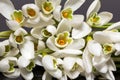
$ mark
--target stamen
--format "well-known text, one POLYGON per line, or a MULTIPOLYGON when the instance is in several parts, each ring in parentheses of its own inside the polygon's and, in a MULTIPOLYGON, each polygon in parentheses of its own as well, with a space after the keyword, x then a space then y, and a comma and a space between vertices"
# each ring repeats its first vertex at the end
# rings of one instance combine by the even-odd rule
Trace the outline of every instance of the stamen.
POLYGON ((16 40, 15 38, 16 42, 21 43, 23 40, 22 36, 16 36, 16 40))
POLYGON ((61 45, 65 45, 67 43, 63 40, 58 40, 58 44, 61 45))
POLYGON ((27 11, 28 15, 32 17, 34 17, 36 14, 35 10, 31 8, 28 8, 27 11))

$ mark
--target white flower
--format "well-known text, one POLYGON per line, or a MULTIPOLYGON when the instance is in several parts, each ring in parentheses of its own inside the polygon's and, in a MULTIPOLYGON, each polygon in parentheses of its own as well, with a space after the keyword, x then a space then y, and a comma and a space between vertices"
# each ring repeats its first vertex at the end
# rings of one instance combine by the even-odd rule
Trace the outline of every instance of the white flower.
POLYGON ((84 68, 82 59, 81 59, 78 57, 65 57, 63 60, 63 66, 65 73, 70 79, 74 79, 78 77, 81 72, 84 72, 84 68))
POLYGON ((24 15, 26 15, 24 16, 28 18, 26 22, 32 24, 38 24, 36 23, 40 22, 40 14, 38 6, 37 6, 34 4, 26 4, 22 6, 22 9, 24 15))
POLYGON ((60 59, 58 59, 54 57, 49 55, 45 55, 42 59, 42 62, 43 66, 48 73, 54 77, 58 79, 60 79, 61 78, 63 74, 61 68, 60 70, 58 66, 62 64, 62 60, 60 59))
POLYGON ((93 26, 98 27, 103 25, 107 23, 111 20, 113 16, 112 13, 104 11, 105 12, 99 12, 101 13, 97 14, 101 6, 100 0, 94 0, 88 9, 87 12, 86 17, 87 15, 87 23, 91 26, 93 26))

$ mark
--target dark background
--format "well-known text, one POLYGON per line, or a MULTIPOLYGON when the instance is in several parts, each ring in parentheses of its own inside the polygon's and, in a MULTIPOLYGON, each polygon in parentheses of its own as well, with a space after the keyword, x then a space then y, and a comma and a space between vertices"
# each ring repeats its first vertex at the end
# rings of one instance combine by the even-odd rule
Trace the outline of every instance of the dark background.
MULTIPOLYGON (((116 22, 120 21, 120 0, 101 0, 101 4, 102 6, 100 10, 100 12, 103 11, 108 11, 112 13, 113 13, 114 16, 111 22, 116 22)), ((86 0, 86 2, 82 5, 83 6, 74 13, 86 15, 86 12, 88 8, 93 1, 94 0, 86 0)), ((22 5, 26 4, 27 3, 34 3, 34 0, 11 0, 13 3, 16 9, 21 9, 22 5)), ((36 68, 32 71, 36 74, 34 76, 36 77, 32 80, 41 80, 41 76, 43 72, 44 72, 42 68, 36 67, 38 68, 36 68)), ((6 26, 5 19, 1 14, 0 16, 0 31, 7 30, 8 30, 8 27, 6 26)), ((4 77, 0 72, 0 80, 24 80, 20 77, 16 79, 11 79, 4 77)), ((120 75, 120 70, 117 70, 117 72, 114 72, 114 74, 116 78, 116 80, 120 80, 120 76, 119 73, 120 75)), ((85 80, 85 78, 81 77, 80 78, 81 80, 85 80)), ((67 0, 62 0, 62 4, 63 3, 67 0)), ((96 80, 98 80, 97 78, 96 80)))

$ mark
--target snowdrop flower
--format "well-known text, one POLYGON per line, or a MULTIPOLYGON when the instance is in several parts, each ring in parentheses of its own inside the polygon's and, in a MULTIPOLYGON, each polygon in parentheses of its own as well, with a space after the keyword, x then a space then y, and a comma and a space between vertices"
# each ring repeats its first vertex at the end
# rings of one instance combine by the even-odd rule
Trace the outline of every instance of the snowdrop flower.
POLYGON ((0 71, 4 73, 2 74, 10 78, 15 78, 19 76, 20 76, 20 71, 16 68, 14 67, 17 66, 16 61, 17 63, 17 58, 15 57, 7 57, 3 59, 0 61, 1 66, 0 67, 0 71))
POLYGON ((113 16, 112 13, 104 11, 105 12, 100 12, 98 15, 98 12, 101 6, 100 0, 94 0, 88 9, 87 12, 86 17, 87 15, 87 23, 91 26, 95 27, 99 27, 106 24, 107 23, 111 20, 113 16))
POLYGON ((0 3, 0 13, 7 19, 7 23, 9 28, 14 31, 19 28, 20 28, 20 27, 24 21, 24 19, 25 19, 21 10, 16 10, 14 7, 14 6, 10 0, 5 1, 7 0, 2 0, 0 3))
POLYGON ((60 21, 62 17, 64 19, 72 20, 74 11, 75 11, 86 1, 84 0, 67 0, 64 6, 62 12, 61 10, 61 6, 56 7, 53 13, 54 20, 55 19, 58 21, 60 21))
POLYGON ((12 56, 10 57, 16 56, 19 52, 18 48, 16 48, 11 45, 10 46, 9 40, 4 40, 6 41, 0 42, 0 55, 3 59, 5 57, 9 57, 12 56))
POLYGON ((48 25, 47 27, 36 27, 31 30, 31 35, 36 38, 41 40, 45 38, 47 38, 51 36, 56 34, 56 27, 52 25, 48 25))
POLYGON ((74 79, 78 77, 81 72, 84 72, 84 68, 82 59, 78 57, 65 57, 63 60, 63 68, 65 73, 70 79, 74 79))
POLYGON ((22 9, 24 16, 28 18, 26 21, 26 23, 35 24, 37 24, 40 20, 40 14, 38 6, 37 6, 34 4, 26 4, 22 6, 22 9))
MULTIPOLYGON (((93 68, 99 72, 100 72, 101 76, 103 74, 109 74, 109 72, 112 76, 113 77, 109 76, 103 76, 106 78, 114 80, 114 77, 112 73, 111 72, 111 71, 115 71, 116 69, 115 64, 114 64, 112 59, 110 58, 112 53, 114 52, 114 46, 113 48, 112 44, 103 44, 103 48, 102 49, 102 45, 96 41, 95 42, 96 38, 95 40, 88 41, 87 45, 83 53, 83 60, 85 68, 87 75, 86 74, 86 79, 89 79, 91 75, 91 79, 93 80, 94 78, 93 74, 91 73, 93 72, 92 69, 93 68), (89 78, 88 76, 89 74, 89 78)), ((105 39, 103 38, 102 38, 103 40, 105 39)))
POLYGON ((41 18, 45 21, 46 21, 50 20, 53 16, 52 13, 55 9, 56 7, 60 5, 61 1, 62 0, 35 0, 35 4, 38 6, 41 11, 40 16, 41 14, 41 18))
POLYGON ((9 38, 10 44, 15 47, 17 47, 17 44, 19 44, 19 45, 24 43, 25 42, 25 38, 24 37, 27 33, 27 31, 22 28, 17 29, 13 34, 12 32, 9 38))
POLYGON ((43 66, 48 73, 54 77, 58 79, 62 78, 63 72, 62 74, 62 69, 58 68, 60 67, 61 64, 62 66, 62 60, 58 58, 52 57, 54 56, 46 55, 42 58, 42 62, 43 66))

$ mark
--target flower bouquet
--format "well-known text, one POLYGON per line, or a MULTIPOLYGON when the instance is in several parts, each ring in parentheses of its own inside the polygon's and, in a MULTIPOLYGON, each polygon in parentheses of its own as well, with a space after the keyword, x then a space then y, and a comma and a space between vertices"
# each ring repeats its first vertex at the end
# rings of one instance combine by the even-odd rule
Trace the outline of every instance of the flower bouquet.
POLYGON ((6 24, 10 30, 0 32, 0 38, 5 40, 0 42, 0 72, 5 76, 11 78, 15 78, 21 76, 26 80, 32 80, 34 76, 33 70, 36 66, 40 66, 44 69, 44 73, 42 75, 42 80, 52 80, 53 77, 60 80, 75 79, 80 76, 84 76, 88 80, 94 80, 95 76, 101 75, 104 79, 115 80, 114 76, 112 72, 117 70, 116 69, 117 64, 113 62, 118 61, 120 52, 120 22, 112 23, 110 21, 113 17, 112 13, 106 11, 102 12, 98 12, 101 6, 100 0, 94 0, 89 7, 85 16, 81 14, 73 14, 77 9, 81 7, 85 0, 68 0, 61 6, 61 0, 34 0, 34 3, 26 4, 22 6, 21 10, 16 10, 13 4, 10 0, 0 0, 0 14, 6 18, 6 24))

